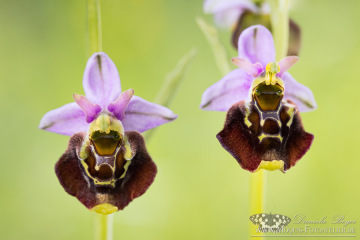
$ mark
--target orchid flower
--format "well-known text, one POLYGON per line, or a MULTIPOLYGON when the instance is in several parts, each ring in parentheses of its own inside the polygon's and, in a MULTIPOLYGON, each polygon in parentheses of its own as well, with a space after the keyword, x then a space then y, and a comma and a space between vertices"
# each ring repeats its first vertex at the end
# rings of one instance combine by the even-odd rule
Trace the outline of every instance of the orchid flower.
POLYGON ((275 62, 275 48, 271 32, 263 26, 257 25, 245 29, 239 37, 238 46, 238 56, 232 59, 233 63, 239 67, 228 74, 218 82, 208 88, 203 94, 200 107, 204 110, 217 111, 228 111, 224 128, 217 136, 223 147, 232 154, 243 168, 252 172, 263 168, 269 170, 280 169, 284 172, 294 165, 306 152, 310 147, 314 136, 304 131, 299 113, 316 109, 316 103, 311 90, 298 82, 286 71, 298 61, 298 57, 292 56, 283 58, 280 62, 275 62))
POLYGON ((73 94, 75 102, 64 105, 45 114, 40 122, 39 128, 56 133, 71 136, 67 150, 60 158, 55 167, 56 174, 61 184, 67 193, 75 197, 88 208, 105 214, 123 209, 133 199, 142 195, 146 191, 153 181, 157 171, 156 166, 146 150, 144 139, 140 133, 176 119, 177 117, 173 112, 165 107, 152 103, 134 95, 134 90, 130 89, 121 93, 120 79, 116 66, 105 53, 101 52, 92 55, 88 61, 84 72, 83 85, 86 96, 73 94))
MULTIPOLYGON (((270 14, 271 10, 268 1, 257 1, 257 2, 250 0, 205 0, 203 7, 205 13, 213 14, 216 25, 225 29, 231 29, 233 33, 232 38, 232 42, 235 48, 237 48, 238 39, 242 31, 248 27, 259 24, 263 25, 271 31, 272 29, 270 18, 270 14)), ((299 26, 291 19, 289 21, 289 42, 288 55, 298 55, 301 43, 301 31, 299 26)))

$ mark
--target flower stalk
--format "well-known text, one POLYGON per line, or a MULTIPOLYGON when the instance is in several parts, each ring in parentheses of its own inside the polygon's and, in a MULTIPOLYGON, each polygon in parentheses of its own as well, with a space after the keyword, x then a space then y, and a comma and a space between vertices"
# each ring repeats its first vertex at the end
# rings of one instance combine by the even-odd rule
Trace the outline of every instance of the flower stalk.
POLYGON ((287 54, 289 42, 289 16, 288 12, 289 4, 289 0, 269 0, 271 11, 270 15, 271 23, 274 39, 276 52, 277 60, 279 60, 286 56, 287 54))
MULTIPOLYGON (((283 58, 287 55, 289 40, 289 19, 288 10, 289 0, 268 0, 270 4, 271 10, 270 16, 271 20, 272 29, 274 40, 276 55, 278 61, 283 58)), ((266 181, 266 173, 264 169, 250 175, 250 215, 256 214, 263 213, 265 197, 266 181)), ((256 228, 251 222, 250 225, 250 236, 257 235, 256 228)), ((264 239, 262 236, 258 239, 264 239)))
MULTIPOLYGON (((101 21, 100 0, 87 0, 87 37, 88 45, 87 50, 88 56, 91 56, 93 53, 102 51, 102 40, 101 21)), ((113 214, 108 214, 106 215, 98 213, 95 213, 95 240, 113 240, 113 214)))
POLYGON ((88 45, 87 50, 89 58, 93 53, 102 51, 102 40, 101 21, 100 4, 100 0, 87 0, 87 37, 88 45))
POLYGON ((113 219, 113 214, 106 215, 100 214, 97 213, 95 217, 95 240, 112 240, 113 238, 113 223, 112 225, 113 219))
MULTIPOLYGON (((261 169, 258 172, 250 174, 250 215, 258 214, 263 213, 265 196, 265 192, 266 186, 265 187, 266 180, 265 182, 266 176, 266 171, 261 169)), ((256 230, 257 226, 256 226, 251 223, 250 224, 250 236, 259 236, 256 230)), ((260 238, 256 238, 259 239, 263 239, 261 236, 260 238)), ((254 238, 250 237, 250 240, 254 238)))

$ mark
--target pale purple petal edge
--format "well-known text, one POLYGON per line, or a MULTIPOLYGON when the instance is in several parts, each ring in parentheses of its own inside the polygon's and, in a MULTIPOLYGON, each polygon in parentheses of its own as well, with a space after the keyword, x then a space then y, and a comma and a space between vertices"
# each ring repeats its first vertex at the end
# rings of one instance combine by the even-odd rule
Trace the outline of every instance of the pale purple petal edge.
POLYGON ((200 108, 207 111, 227 111, 234 104, 242 100, 249 100, 249 92, 253 78, 241 69, 236 69, 225 75, 222 79, 211 86, 203 92, 200 108))
POLYGON ((74 102, 65 105, 61 107, 50 111, 45 114, 40 121, 39 128, 47 131, 69 136, 71 136, 76 133, 81 132, 87 132, 88 124, 85 119, 85 114, 77 104, 74 102))
POLYGON ((257 6, 253 2, 246 0, 205 0, 204 3, 204 13, 214 14, 214 17, 216 25, 223 28, 229 28, 233 27, 244 11, 247 10, 254 12, 257 12, 258 10, 257 6))
POLYGON ((99 52, 93 54, 89 59, 86 66, 84 73, 83 82, 83 87, 87 98, 93 103, 100 105, 103 109, 107 107, 108 104, 116 100, 116 99, 121 93, 120 78, 116 67, 112 60, 103 52, 99 52))
POLYGON ((145 100, 137 96, 133 96, 125 111, 125 116, 122 122, 124 126, 125 131, 136 131, 143 132, 174 120, 177 118, 177 115, 175 114, 169 109, 165 107, 145 100))
POLYGON ((261 25, 255 25, 245 29, 241 34, 238 41, 238 54, 239 58, 244 58, 248 60, 253 63, 260 62, 264 67, 270 62, 275 61, 275 48, 273 38, 271 32, 265 27, 261 25))
POLYGON ((290 74, 290 73, 287 72, 283 74, 282 78, 284 82, 285 86, 285 92, 284 97, 285 99, 289 99, 295 103, 300 112, 306 112, 316 110, 317 106, 314 96, 312 92, 309 88, 304 85, 301 84, 294 79, 290 74))

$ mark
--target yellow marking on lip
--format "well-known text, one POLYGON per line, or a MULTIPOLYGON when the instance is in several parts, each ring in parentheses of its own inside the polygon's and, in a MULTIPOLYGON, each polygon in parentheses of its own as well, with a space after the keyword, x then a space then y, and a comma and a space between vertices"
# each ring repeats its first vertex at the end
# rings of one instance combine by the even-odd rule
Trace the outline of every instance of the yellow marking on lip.
MULTIPOLYGON (((114 175, 115 169, 115 164, 114 162, 114 166, 110 166, 112 165, 106 163, 102 163, 99 165, 98 166, 96 162, 95 169, 97 171, 101 170, 100 169, 100 166, 104 164, 104 165, 108 165, 111 169, 114 175)), ((92 144, 91 147, 93 154, 94 152, 95 158, 98 157, 98 154, 94 146, 92 144)), ((113 155, 115 156, 115 160, 114 160, 116 163, 116 159, 118 152, 119 154, 120 148, 120 147, 117 147, 117 148, 114 154, 113 155)))
POLYGON ((85 137, 80 149, 79 154, 79 158, 82 160, 84 160, 88 158, 88 153, 86 149, 88 145, 89 146, 90 145, 90 141, 89 141, 88 137, 85 137))
MULTIPOLYGON (((82 160, 80 160, 80 161, 84 168, 86 175, 93 180, 95 185, 109 185, 113 187, 115 187, 115 184, 118 179, 112 179, 108 181, 100 181, 92 176, 91 175, 88 169, 88 166, 84 160, 86 160, 84 159, 82 160)), ((131 153, 132 155, 131 148, 129 152, 128 150, 126 151, 130 153, 131 158, 129 159, 128 159, 125 157, 126 162, 123 168, 125 169, 124 173, 121 175, 119 179, 120 179, 124 178, 127 172, 128 168, 131 163, 132 156, 131 153)), ((111 169, 114 176, 115 170, 115 166, 110 166, 112 165, 107 164, 111 169)), ((95 170, 99 171, 101 165, 104 164, 103 162, 102 164, 98 165, 95 166, 95 170)), ((119 153, 120 149, 120 147, 118 147, 115 153, 115 156, 119 153)), ((97 155, 97 154, 93 146, 91 146, 95 155, 95 159, 97 155)), ((126 157, 126 152, 125 155, 126 157)))
MULTIPOLYGON (((255 100, 255 104, 254 105, 256 110, 260 116, 260 126, 263 127, 264 127, 265 120, 267 119, 271 119, 275 121, 279 124, 280 128, 282 125, 282 124, 280 120, 276 118, 272 117, 263 118, 263 112, 267 112, 266 111, 262 111, 259 107, 257 102, 255 100)), ((280 110, 281 110, 281 104, 282 104, 281 102, 277 110, 276 109, 276 113, 279 119, 280 110)))
POLYGON ((132 152, 130 144, 126 135, 124 137, 124 143, 125 143, 124 147, 126 150, 125 155, 124 153, 124 158, 127 160, 131 160, 134 156, 133 157, 133 152, 132 152))
POLYGON ((252 124, 249 120, 248 117, 249 119, 250 112, 250 108, 247 106, 245 106, 246 112, 245 116, 244 121, 246 125, 246 127, 247 125, 249 129, 250 128, 252 124))
POLYGON ((123 168, 125 169, 124 173, 121 175, 119 179, 120 179, 124 178, 126 174, 130 164, 131 164, 131 160, 127 160, 123 168))
POLYGON ((111 185, 109 186, 115 187, 115 184, 116 180, 114 179, 109 180, 111 181, 100 181, 93 177, 91 175, 88 170, 88 166, 85 162, 84 160, 80 160, 80 162, 82 165, 84 169, 87 176, 93 180, 95 185, 111 185))
MULTIPOLYGON (((86 175, 94 181, 95 185, 109 185, 115 188, 115 184, 118 179, 112 179, 108 181, 100 181, 96 178, 92 177, 88 169, 88 166, 85 161, 89 156, 87 152, 86 148, 91 145, 91 151, 94 153, 96 158, 97 153, 94 146, 90 142, 89 138, 95 131, 99 131, 101 133, 105 133, 109 134, 111 131, 115 131, 120 134, 123 138, 125 151, 124 157, 127 162, 126 162, 124 166, 125 172, 120 176, 119 180, 120 179, 124 178, 127 172, 128 168, 131 163, 131 159, 134 157, 131 148, 130 144, 127 137, 124 133, 124 129, 122 123, 117 119, 106 113, 102 113, 104 114, 99 115, 97 119, 90 123, 88 131, 88 136, 84 140, 80 149, 79 150, 79 155, 80 161, 85 171, 86 175)), ((113 175, 115 171, 115 166, 110 166, 112 165, 106 164, 111 168, 113 175)), ((114 154, 116 157, 120 150, 120 147, 118 146, 114 154)), ((99 171, 100 167, 104 163, 95 166, 95 170, 99 171)))
POLYGON ((290 127, 292 123, 294 118, 295 108, 293 107, 289 107, 288 111, 287 112, 287 113, 290 117, 290 119, 286 125, 290 128, 290 127))
POLYGON ((259 165, 257 169, 253 172, 256 172, 262 169, 270 171, 280 170, 280 171, 284 172, 284 162, 281 160, 276 160, 268 161, 262 160, 259 165))
POLYGON ((267 134, 261 133, 260 137, 259 135, 258 137, 260 141, 260 142, 265 138, 278 138, 280 141, 281 142, 283 141, 283 137, 281 137, 280 133, 276 135, 267 134))

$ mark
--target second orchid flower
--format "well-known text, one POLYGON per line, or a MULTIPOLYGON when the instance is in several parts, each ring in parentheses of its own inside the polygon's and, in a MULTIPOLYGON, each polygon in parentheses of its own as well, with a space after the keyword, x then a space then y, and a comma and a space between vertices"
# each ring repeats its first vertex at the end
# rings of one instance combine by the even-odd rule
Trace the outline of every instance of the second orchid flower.
POLYGON ((316 109, 316 102, 310 89, 296 81, 287 71, 299 59, 295 57, 285 57, 279 62, 275 62, 275 48, 271 32, 263 26, 257 25, 248 28, 243 31, 238 40, 238 57, 232 59, 233 63, 240 68, 231 72, 218 82, 208 88, 203 94, 200 107, 205 110, 216 111, 228 111, 224 129, 216 136, 221 144, 239 163, 241 167, 252 172, 261 169, 273 170, 280 169, 284 172, 294 165, 306 152, 310 147, 314 136, 304 131, 299 113, 316 109))

